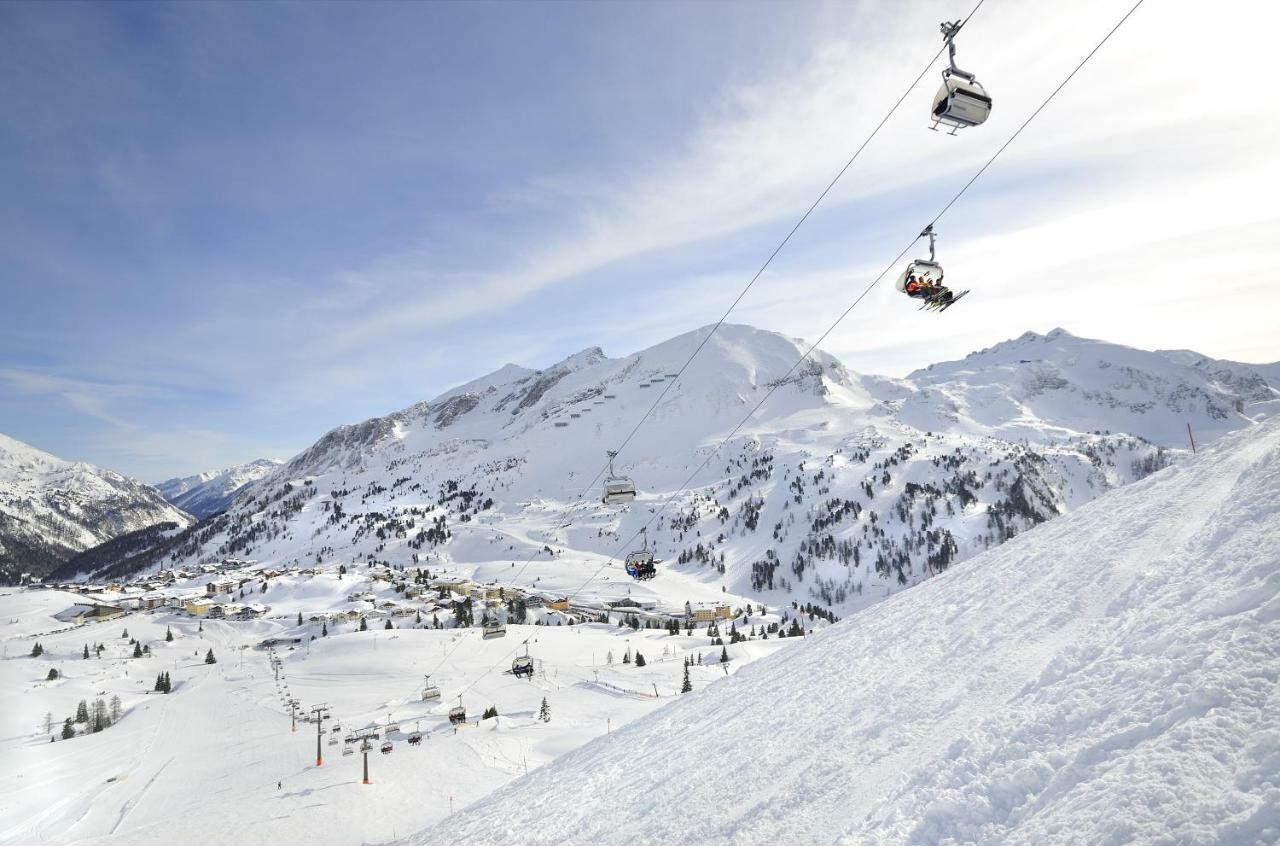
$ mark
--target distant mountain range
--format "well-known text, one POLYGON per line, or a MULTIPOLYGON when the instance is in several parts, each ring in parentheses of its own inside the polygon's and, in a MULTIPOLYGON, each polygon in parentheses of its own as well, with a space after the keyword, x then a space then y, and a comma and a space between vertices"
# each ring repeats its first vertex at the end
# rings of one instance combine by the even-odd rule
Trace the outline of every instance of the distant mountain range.
POLYGON ((190 476, 169 479, 153 485, 166 500, 190 514, 200 518, 205 518, 225 510, 243 487, 264 477, 284 463, 274 459, 259 459, 243 464, 218 470, 212 470, 190 476))
POLYGON ((73 556, 119 536, 162 523, 172 523, 175 532, 196 522, 191 516, 167 502, 155 489, 115 472, 86 463, 63 460, 0 433, 0 580, 15 581, 22 573, 49 574, 73 556))
POLYGON ((790 373, 805 344, 749 325, 723 325, 677 381, 673 376, 711 329, 700 329, 619 359, 592 347, 541 370, 511 365, 399 412, 332 430, 304 452, 243 486, 225 511, 159 545, 150 561, 192 565, 232 555, 286 563, 379 560, 396 565, 451 566, 494 577, 527 560, 558 562, 546 575, 592 574, 592 590, 680 601, 687 580, 771 604, 813 601, 839 615, 850 613, 1176 460, 1187 448, 1187 425, 1202 444, 1259 420, 1280 406, 1276 366, 1214 361, 1190 352, 1152 352, 1076 337, 1062 330, 1032 333, 898 379, 859 375, 821 351, 790 373), (617 447, 651 408, 616 462, 616 470, 633 478, 640 496, 628 507, 602 505, 599 475, 608 449, 617 447), (648 541, 662 561, 656 580, 633 584, 616 561, 626 541, 648 522, 648 541), (767 393, 770 398, 717 453, 718 444, 767 393))

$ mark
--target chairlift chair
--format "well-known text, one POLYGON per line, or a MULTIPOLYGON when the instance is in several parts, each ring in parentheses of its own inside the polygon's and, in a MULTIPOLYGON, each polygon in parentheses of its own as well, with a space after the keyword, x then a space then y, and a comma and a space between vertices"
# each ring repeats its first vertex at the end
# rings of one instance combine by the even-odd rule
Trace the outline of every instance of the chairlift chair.
POLYGON ((942 34, 949 50, 949 66, 942 71, 943 82, 933 100, 931 115, 934 122, 931 128, 937 130, 939 124, 952 128, 949 134, 954 135, 958 129, 979 125, 985 122, 991 113, 992 99, 973 74, 958 68, 955 62, 955 46, 954 39, 961 26, 961 22, 941 23, 942 34))
POLYGON ((523 676, 531 678, 534 673, 534 665, 531 657, 527 656, 520 656, 514 659, 512 665, 512 674, 518 678, 523 676))
POLYGON ((617 454, 616 451, 609 451, 609 472, 604 484, 602 502, 607 505, 622 502, 629 502, 635 499, 636 495, 635 485, 629 477, 616 475, 613 466, 613 461, 617 454))
POLYGON ((342 755, 345 756, 353 755, 355 751, 354 747, 350 746, 345 746, 342 751, 342 755))
POLYGON ((929 237, 930 259, 913 259, 897 280, 896 288, 899 292, 911 294, 909 287, 914 283, 930 288, 941 288, 944 276, 943 268, 935 259, 935 241, 936 235, 931 224, 921 233, 921 237, 929 237))
POLYGON ((411 745, 415 746, 420 744, 422 739, 422 734, 416 731, 409 735, 407 742, 411 745))
POLYGON ((656 565, 653 552, 647 548, 647 530, 642 530, 643 545, 641 549, 630 552, 625 559, 625 571, 633 578, 639 580, 647 580, 656 577, 656 565))
POLYGON ((424 675, 424 688, 422 694, 422 701, 440 699, 441 693, 439 687, 431 684, 429 675, 424 675))
POLYGON ((400 730, 399 723, 388 723, 386 730, 388 735, 393 732, 397 732, 400 730))
POLYGON ((482 639, 490 639, 504 637, 506 634, 506 624, 495 618, 483 622, 482 629, 482 639))
POLYGON ((392 743, 388 741, 383 743, 380 750, 383 755, 391 754, 394 748, 392 743))
POLYGON ((466 722, 466 712, 464 707, 460 705, 450 709, 448 716, 449 722, 454 725, 460 724, 466 722))
POLYGON ((328 741, 328 745, 332 746, 334 745, 338 745, 339 740, 335 737, 330 737, 328 741))

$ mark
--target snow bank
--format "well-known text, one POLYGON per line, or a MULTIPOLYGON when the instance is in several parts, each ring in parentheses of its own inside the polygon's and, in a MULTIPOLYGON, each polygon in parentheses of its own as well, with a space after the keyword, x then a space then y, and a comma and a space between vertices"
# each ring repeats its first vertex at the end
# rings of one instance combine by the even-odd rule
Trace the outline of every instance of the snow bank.
POLYGON ((1280 424, 1270 422, 1230 436, 1194 458, 1055 520, 707 688, 576 750, 403 843, 775 843, 1272 843, 1280 842, 1280 651, 1280 424))

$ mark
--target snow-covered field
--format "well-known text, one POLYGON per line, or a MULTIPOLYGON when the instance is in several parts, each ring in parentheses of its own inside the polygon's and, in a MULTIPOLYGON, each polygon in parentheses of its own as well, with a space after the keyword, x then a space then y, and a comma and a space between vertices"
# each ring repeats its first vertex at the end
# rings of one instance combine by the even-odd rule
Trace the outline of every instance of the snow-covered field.
MULTIPOLYGON (((174 612, 140 613, 47 635, 66 626, 52 616, 79 597, 51 590, 0 593, 0 618, 6 621, 0 676, 0 712, 5 715, 0 747, 0 843, 287 843, 348 844, 396 837, 432 824, 510 780, 664 705, 679 693, 686 656, 706 661, 690 670, 694 688, 706 686, 790 642, 783 638, 727 646, 732 661, 723 667, 703 628, 691 636, 597 624, 511 627, 503 639, 483 640, 479 629, 344 629, 290 649, 283 647, 279 682, 259 642, 270 635, 298 631, 280 622, 201 622, 174 612), (51 743, 42 723, 51 713, 55 737, 80 700, 119 696, 124 710, 119 722, 101 731, 51 743), (361 784, 361 755, 341 755, 346 732, 391 718, 400 723, 391 755, 371 754, 371 785, 361 784), (286 698, 297 697, 304 707, 329 704, 334 719, 324 727, 323 766, 315 766, 316 728, 300 721, 292 733, 286 698), (531 681, 510 676, 510 664, 525 642, 537 670, 531 681), (454 732, 446 716, 460 695, 469 724, 454 732), (172 693, 148 693, 161 670, 171 673, 172 693), (423 674, 443 691, 439 701, 422 702, 423 674), (150 648, 151 657, 132 658, 131 637, 150 648), (415 727, 426 735, 416 749, 404 741, 415 727), (81 656, 100 642, 107 646, 101 658, 81 656), (623 660, 638 651, 647 659, 644 668, 623 660), (27 654, 37 640, 46 650, 38 659, 27 654), (479 720, 490 706, 498 708, 498 719, 479 720), (49 669, 58 669, 64 678, 46 682, 49 669), (551 720, 538 720, 544 697, 551 720), (218 663, 203 663, 211 648, 218 663)), ((294 606, 314 608, 329 588, 298 581, 294 606)))
POLYGON ((1112 493, 751 666, 724 682, 693 693, 506 786, 441 825, 407 839, 406 844, 506 843, 585 844, 731 843, 958 844, 1276 844, 1280 835, 1280 420, 1224 438, 1191 460, 1112 493))

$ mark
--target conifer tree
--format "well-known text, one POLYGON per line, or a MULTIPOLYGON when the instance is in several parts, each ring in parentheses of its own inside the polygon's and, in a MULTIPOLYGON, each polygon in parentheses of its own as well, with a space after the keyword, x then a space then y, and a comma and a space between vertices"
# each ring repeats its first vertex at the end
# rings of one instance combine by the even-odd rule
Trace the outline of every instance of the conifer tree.
POLYGON ((214 655, 213 650, 210 648, 207 653, 205 660, 205 664, 212 664, 216 663, 216 659, 214 655))
POLYGON ((33 657, 38 657, 43 654, 44 649, 42 645, 37 641, 33 646, 30 654, 32 658, 33 657))
POLYGON ((138 658, 142 657, 143 653, 140 643, 135 642, 134 646, 133 657, 138 658))
POLYGON ((63 740, 73 738, 75 735, 75 730, 72 722, 72 718, 67 718, 64 722, 61 734, 63 740))
POLYGON ((56 668, 50 668, 48 673, 46 679, 50 681, 58 679, 59 673, 56 668))
POLYGON ((390 619, 388 619, 385 624, 384 629, 389 630, 394 628, 390 619))
POLYGON ((75 717, 75 722, 80 723, 87 723, 89 719, 89 715, 87 702, 82 699, 78 704, 75 717))
POLYGON ((112 723, 118 722, 122 712, 122 704, 118 695, 113 695, 109 707, 109 718, 112 723))
POLYGON ((728 648, 722 647, 722 652, 719 660, 721 664, 729 662, 730 659, 726 649, 728 648))
POLYGON ((296 625, 301 626, 303 625, 303 617, 301 612, 299 610, 297 617, 296 625))
POLYGON ((328 633, 327 626, 327 621, 322 622, 322 637, 327 637, 328 633))
POLYGON ((367 631, 368 629, 366 618, 362 617, 361 618, 359 627, 359 631, 367 631))
POLYGON ((165 638, 166 642, 172 642, 174 639, 174 637, 170 627, 166 626, 166 636, 165 638))
POLYGON ((550 723, 550 710, 548 702, 545 696, 542 699, 540 710, 538 716, 539 720, 545 723, 550 723))
POLYGON ((646 661, 642 653, 637 651, 634 662, 636 667, 642 667, 646 666, 646 661))
POLYGON ((85 644, 83 649, 82 658, 86 660, 89 658, 89 650, 87 644, 85 644))
POLYGON ((685 693, 691 692, 693 688, 691 683, 688 663, 685 664, 684 671, 683 680, 680 692, 685 693))

